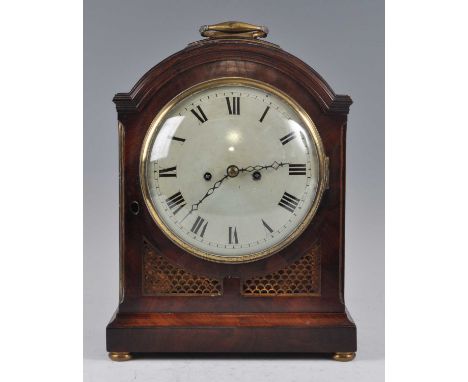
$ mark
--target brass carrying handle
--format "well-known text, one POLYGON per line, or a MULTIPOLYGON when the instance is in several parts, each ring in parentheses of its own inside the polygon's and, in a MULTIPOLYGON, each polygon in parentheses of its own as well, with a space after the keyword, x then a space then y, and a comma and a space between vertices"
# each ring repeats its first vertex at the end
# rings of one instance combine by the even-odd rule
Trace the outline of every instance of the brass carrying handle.
POLYGON ((200 33, 203 37, 214 38, 249 38, 253 39, 266 37, 269 32, 267 26, 260 26, 237 21, 229 21, 221 23, 210 25, 204 25, 200 27, 200 33))

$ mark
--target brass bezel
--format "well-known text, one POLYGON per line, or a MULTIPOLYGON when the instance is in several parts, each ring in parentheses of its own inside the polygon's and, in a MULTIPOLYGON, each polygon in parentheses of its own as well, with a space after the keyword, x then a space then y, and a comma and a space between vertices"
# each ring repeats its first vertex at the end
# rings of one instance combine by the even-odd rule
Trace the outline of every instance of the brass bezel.
POLYGON ((326 186, 326 158, 322 141, 314 123, 307 113, 298 103, 285 93, 266 83, 256 80, 240 77, 223 77, 203 82, 186 89, 175 97, 164 106, 152 121, 144 139, 140 156, 140 183, 145 203, 151 216, 156 224, 169 239, 185 251, 200 258, 219 263, 245 263, 255 261, 272 255, 283 249, 299 237, 310 223, 315 215, 326 186), (146 179, 148 157, 150 145, 158 132, 161 124, 167 114, 174 106, 185 98, 205 89, 217 87, 226 85, 255 87, 273 94, 281 98, 292 107, 302 120, 308 129, 316 147, 319 161, 319 180, 317 193, 310 209, 305 218, 286 239, 267 249, 246 255, 228 257, 222 256, 200 250, 185 242, 170 230, 159 216, 151 200, 146 179))

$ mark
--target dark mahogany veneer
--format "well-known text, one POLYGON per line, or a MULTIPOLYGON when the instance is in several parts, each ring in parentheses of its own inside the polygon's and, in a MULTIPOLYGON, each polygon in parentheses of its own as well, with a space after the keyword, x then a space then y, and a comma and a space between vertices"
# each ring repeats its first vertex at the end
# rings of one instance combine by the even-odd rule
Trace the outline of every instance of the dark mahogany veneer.
POLYGON ((356 328, 346 310, 344 302, 344 219, 345 197, 345 142, 347 115, 352 102, 349 96, 336 95, 326 82, 308 65, 274 45, 269 43, 238 39, 211 40, 207 39, 192 44, 161 62, 144 75, 129 93, 119 93, 114 97, 120 125, 120 182, 121 297, 117 312, 107 327, 107 350, 113 352, 354 352, 356 348, 356 328), (145 134, 154 117, 167 102, 186 89, 201 82, 220 77, 246 77, 265 82, 287 93, 303 107, 315 122, 330 161, 329 188, 325 192, 317 213, 310 225, 296 241, 275 255, 255 262, 243 264, 222 264, 207 261, 188 254, 165 237, 153 221, 145 205, 139 183, 139 156, 145 134), (305 253, 318 239, 321 251, 321 296, 244 297, 240 293, 240 277, 251 277, 275 271, 295 261, 305 253), (191 273, 223 279, 223 295, 217 296, 142 296, 142 244, 144 237, 169 261, 191 273), (131 204, 136 201, 139 205, 139 214, 133 214, 131 204))

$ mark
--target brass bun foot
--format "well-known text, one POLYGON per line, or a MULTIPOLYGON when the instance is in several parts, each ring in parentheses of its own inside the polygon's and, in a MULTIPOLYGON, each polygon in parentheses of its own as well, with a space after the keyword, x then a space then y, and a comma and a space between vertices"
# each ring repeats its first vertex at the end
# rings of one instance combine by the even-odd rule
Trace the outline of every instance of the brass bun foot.
POLYGON ((356 354, 355 352, 337 352, 333 355, 333 359, 337 361, 344 362, 352 361, 355 358, 356 354))
POLYGON ((122 361, 127 361, 131 359, 132 357, 130 353, 128 352, 109 352, 109 358, 113 361, 121 362, 122 361))

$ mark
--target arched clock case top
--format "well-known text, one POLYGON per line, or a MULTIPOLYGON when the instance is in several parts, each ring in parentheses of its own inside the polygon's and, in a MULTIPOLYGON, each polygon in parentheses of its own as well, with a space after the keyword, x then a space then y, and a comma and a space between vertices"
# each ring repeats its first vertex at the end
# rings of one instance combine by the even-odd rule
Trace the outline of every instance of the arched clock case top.
MULTIPOLYGON (((347 115, 352 102, 349 96, 335 94, 331 88, 312 68, 274 44, 249 38, 210 38, 190 44, 151 69, 140 79, 129 93, 117 93, 113 99, 118 111, 120 146, 120 302, 117 314, 108 327, 108 349, 113 352, 158 351, 159 347, 141 340, 129 341, 134 348, 125 347, 127 334, 116 334, 137 326, 139 321, 125 321, 125 317, 140 317, 148 320, 145 325, 163 325, 157 315, 169 312, 176 314, 197 314, 203 312, 226 314, 274 313, 305 314, 334 314, 330 327, 336 327, 340 330, 351 330, 335 345, 319 345, 326 342, 326 333, 317 331, 318 345, 298 346, 299 351, 355 351, 355 325, 348 319, 344 302, 344 216, 345 194, 345 142, 347 115), (298 238, 277 253, 259 260, 245 263, 219 263, 193 256, 167 238, 152 218, 143 198, 140 182, 140 155, 147 130, 155 117, 170 101, 189 88, 210 80, 238 77, 259 81, 285 93, 301 106, 313 121, 320 136, 327 161, 327 186, 314 217, 298 238), (267 280, 266 275, 273 275, 297 263, 312 250, 319 250, 319 283, 314 293, 291 296, 246 297, 241 292, 248 280, 267 280), (163 293, 150 295, 143 290, 145 269, 143 263, 145 251, 153 256, 155 260, 171 269, 180 269, 178 276, 206 282, 213 280, 215 294, 195 296, 188 294, 172 295, 163 293)), ((204 347, 187 344, 186 351, 203 351, 204 347)), ((237 346, 224 344, 219 348, 234 352, 237 346)), ((254 351, 265 351, 264 345, 250 349, 254 351)), ((149 284, 148 290, 157 289, 159 285, 149 284)), ((156 329, 149 337, 159 338, 156 329)), ((178 347, 170 344, 171 352, 178 347)))
MULTIPOLYGON (((336 160, 331 150, 328 136, 331 131, 325 127, 328 119, 334 122, 347 111, 351 102, 348 96, 336 96, 319 75, 299 60, 280 49, 267 45, 240 40, 231 41, 219 40, 209 40, 193 44, 184 50, 170 57, 152 69, 138 82, 130 93, 119 93, 114 98, 119 114, 119 119, 125 131, 126 157, 134 166, 138 166, 138 158, 146 131, 156 114, 170 101, 188 88, 209 80, 226 77, 244 77, 264 82, 288 94, 305 109, 315 123, 324 144, 326 154, 332 162, 336 160), (290 61, 300 65, 295 67, 290 61), (155 93, 159 97, 152 97, 155 93), (347 104, 342 100, 348 100, 347 104)), ((313 230, 318 229, 321 206, 308 231, 309 235, 305 232, 297 242, 298 248, 282 255, 279 259, 269 259, 278 266, 283 265, 284 261, 293 260, 295 254, 306 251, 310 239, 303 239, 318 236, 313 230)), ((221 272, 233 276, 247 268, 257 268, 259 264, 240 264, 233 266, 224 264, 220 267, 214 264, 207 264, 203 261, 204 272, 221 272)), ((144 220, 144 227, 151 227, 152 223, 148 216, 140 191, 137 187, 131 195, 126 194, 126 200, 138 200, 142 211, 138 216, 131 215, 132 222, 144 220)), ((185 266, 195 266, 199 261, 191 256, 177 256, 179 263, 185 266)), ((157 229, 150 229, 145 235, 158 244, 157 229)), ((321 205, 325 202, 329 190, 324 195, 321 205)), ((135 167, 127 169, 136 175, 135 167)), ((169 254, 178 252, 178 248, 173 250, 169 254)), ((172 249, 165 246, 161 250, 172 249)), ((170 248, 173 243, 167 243, 170 248)))

